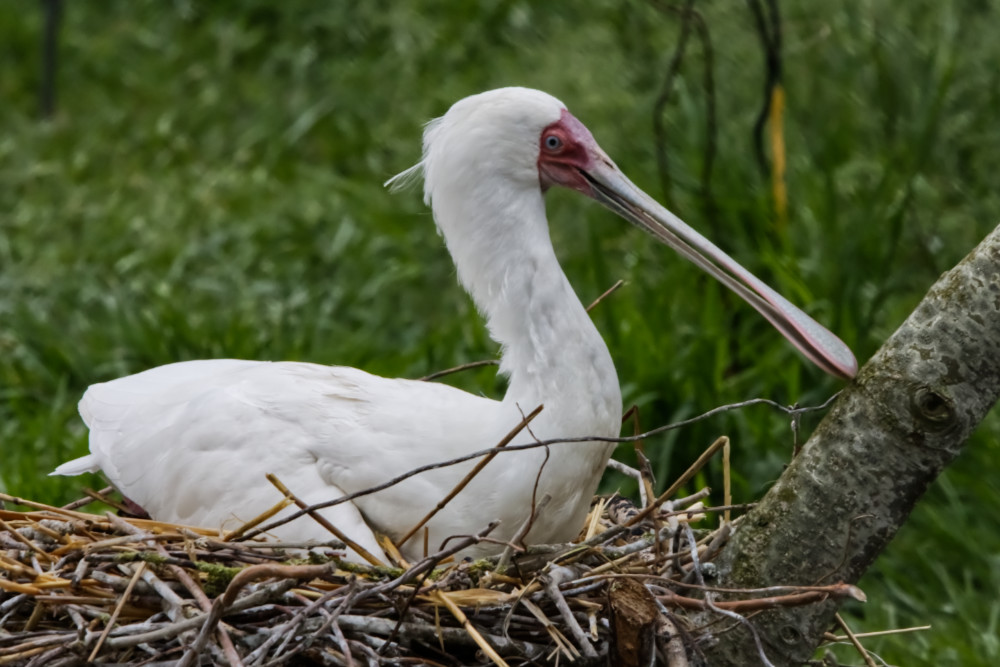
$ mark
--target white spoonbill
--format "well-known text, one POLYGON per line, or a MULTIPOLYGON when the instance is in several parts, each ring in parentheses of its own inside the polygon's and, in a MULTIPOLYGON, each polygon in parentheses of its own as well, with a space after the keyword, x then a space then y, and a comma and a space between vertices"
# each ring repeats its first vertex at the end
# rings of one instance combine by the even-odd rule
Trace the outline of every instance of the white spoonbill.
MULTIPOLYGON (((373 376, 357 369, 292 362, 205 360, 171 364, 88 388, 79 409, 90 430, 90 454, 59 466, 53 474, 68 475, 101 470, 120 491, 158 520, 232 530, 281 500, 264 475, 271 472, 308 504, 371 488, 411 469, 493 446, 539 404, 545 407, 530 427, 537 439, 618 435, 622 410, 620 388, 609 351, 562 272, 551 245, 543 197, 549 187, 561 185, 589 196, 672 247, 747 300, 812 361, 831 374, 850 379, 856 371, 855 357, 839 339, 768 287, 632 184, 597 144, 589 131, 556 98, 534 89, 504 88, 464 98, 425 128, 422 161, 403 175, 423 173, 425 199, 457 267, 459 279, 485 317, 492 337, 502 346, 501 371, 510 381, 504 399, 496 401, 438 384, 373 376)), ((427 525, 432 551, 449 536, 475 533, 496 518, 502 522, 492 537, 508 539, 528 517, 533 492, 553 499, 533 523, 527 542, 567 541, 577 533, 614 445, 598 441, 553 445, 546 464, 544 450, 533 449, 499 455, 427 525)), ((473 462, 419 474, 389 489, 320 511, 327 519, 373 555, 384 557, 372 529, 398 539, 428 513, 472 468, 473 462)), ((281 540, 330 539, 328 530, 304 516, 272 531, 281 540)), ((412 539, 401 550, 409 559, 422 556, 424 539, 412 539)), ((460 554, 475 557, 497 551, 497 545, 481 543, 460 554)), ((514 443, 533 440, 525 431, 514 443)))

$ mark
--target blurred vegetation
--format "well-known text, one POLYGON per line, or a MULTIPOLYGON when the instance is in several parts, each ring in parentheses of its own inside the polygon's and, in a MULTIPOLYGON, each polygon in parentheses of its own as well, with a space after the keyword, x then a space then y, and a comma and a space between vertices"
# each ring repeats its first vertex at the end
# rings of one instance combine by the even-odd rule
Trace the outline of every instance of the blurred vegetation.
MULTIPOLYGON (((380 183, 419 159, 420 125, 465 95, 511 83, 541 88, 562 98, 638 185, 661 197, 652 116, 679 33, 679 16, 647 2, 530 3, 521 1, 390 3, 116 1, 67 3, 60 39, 57 116, 38 120, 42 15, 38 2, 0 1, 0 488, 56 504, 76 496, 83 480, 46 478, 56 464, 86 451, 86 435, 74 407, 86 385, 172 361, 211 357, 294 359, 362 367, 377 374, 411 377, 496 354, 416 193, 389 195, 380 183)), ((711 33, 717 131, 711 206, 705 204, 700 180, 707 138, 702 45, 692 36, 663 117, 672 206, 751 269, 840 335, 864 362, 902 321, 939 273, 952 266, 998 222, 1000 164, 998 8, 986 0, 816 3, 782 1, 789 209, 787 226, 776 225, 768 178, 757 168, 750 131, 763 99, 763 57, 751 14, 743 3, 696 2, 711 33)), ((629 284, 593 312, 617 363, 627 405, 638 404, 646 428, 755 396, 804 405, 821 403, 840 386, 805 362, 754 312, 649 239, 572 193, 553 192, 548 199, 552 233, 567 273, 585 303, 621 277, 629 284)), ((994 414, 926 498, 863 584, 871 602, 848 608, 856 631, 932 623, 933 631, 864 642, 891 664, 992 665, 1000 661, 1000 545, 992 471, 1000 422, 994 414)), ((787 417, 755 406, 646 443, 661 483, 667 483, 720 432, 734 438, 737 501, 751 501, 778 475, 793 446, 787 417)), ((504 386, 488 369, 448 379, 464 388, 500 396, 504 386)), ((722 487, 714 467, 697 482, 722 487)))

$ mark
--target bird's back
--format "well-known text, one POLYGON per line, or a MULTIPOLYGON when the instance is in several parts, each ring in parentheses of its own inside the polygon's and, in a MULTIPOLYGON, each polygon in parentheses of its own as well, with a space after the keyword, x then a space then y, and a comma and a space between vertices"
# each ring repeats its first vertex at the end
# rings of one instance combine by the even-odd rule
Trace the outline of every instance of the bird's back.
MULTIPOLYGON (((273 363, 235 360, 209 360, 175 363, 90 387, 80 402, 80 412, 90 429, 90 456, 60 466, 57 473, 66 475, 101 468, 121 491, 157 519, 231 530, 282 499, 264 477, 271 472, 307 502, 319 502, 365 489, 417 467, 491 446, 492 416, 498 414, 500 403, 439 384, 382 378, 355 369, 294 362, 273 363)), ((410 511, 417 518, 427 508, 411 501, 425 495, 439 501, 441 488, 461 478, 469 464, 423 475, 398 488, 358 503, 376 525, 384 514, 394 526, 410 511)), ((284 536, 330 538, 309 524, 284 536)))

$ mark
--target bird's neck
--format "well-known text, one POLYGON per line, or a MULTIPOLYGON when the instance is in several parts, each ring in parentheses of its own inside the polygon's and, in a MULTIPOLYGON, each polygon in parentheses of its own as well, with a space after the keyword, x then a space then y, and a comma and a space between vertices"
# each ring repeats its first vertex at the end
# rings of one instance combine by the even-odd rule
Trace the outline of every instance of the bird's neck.
POLYGON ((543 422, 553 437, 589 435, 617 435, 621 412, 621 396, 617 377, 608 349, 565 276, 552 248, 541 191, 536 187, 513 192, 491 190, 488 196, 455 198, 451 201, 479 201, 481 206, 460 210, 435 208, 435 213, 457 267, 459 278, 487 320, 492 338, 502 345, 501 371, 510 378, 505 404, 525 413, 544 403, 543 422))

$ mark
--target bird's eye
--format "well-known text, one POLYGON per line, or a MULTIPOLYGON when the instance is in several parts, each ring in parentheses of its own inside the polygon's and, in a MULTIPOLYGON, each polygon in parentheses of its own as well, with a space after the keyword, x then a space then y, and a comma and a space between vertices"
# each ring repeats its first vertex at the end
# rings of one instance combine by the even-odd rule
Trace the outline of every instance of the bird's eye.
POLYGON ((545 139, 544 144, 546 148, 551 151, 555 151, 562 147, 562 140, 558 136, 554 135, 548 135, 545 139))

